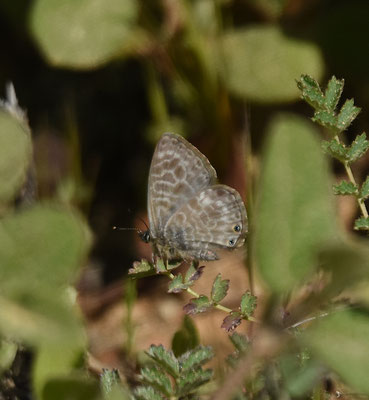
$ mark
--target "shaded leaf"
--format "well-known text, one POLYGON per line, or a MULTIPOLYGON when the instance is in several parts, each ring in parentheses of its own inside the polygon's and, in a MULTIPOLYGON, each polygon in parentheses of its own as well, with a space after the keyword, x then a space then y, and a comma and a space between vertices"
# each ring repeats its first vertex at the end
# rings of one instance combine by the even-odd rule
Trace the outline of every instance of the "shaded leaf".
POLYGON ((145 259, 140 260, 142 261, 137 261, 133 263, 133 268, 128 269, 128 274, 132 276, 132 278, 140 278, 154 275, 156 274, 156 270, 152 263, 149 262, 145 259))
POLYGON ((203 295, 200 295, 200 297, 191 299, 189 303, 184 306, 183 309, 188 315, 193 315, 199 313, 205 312, 206 311, 213 306, 212 305, 212 304, 207 296, 203 295))
POLYGON ((205 267, 204 266, 196 267, 195 266, 192 262, 189 268, 186 273, 184 281, 186 283, 193 283, 200 278, 202 274, 205 267))
POLYGON ((183 284, 183 280, 182 273, 181 275, 180 273, 173 278, 169 283, 168 288, 168 293, 178 293, 187 288, 188 286, 185 284, 183 284))
POLYGON ((354 225, 354 229, 357 230, 369 230, 369 218, 361 217, 357 219, 356 218, 354 225))
POLYGON ((302 93, 301 97, 309 104, 315 109, 319 109, 324 108, 325 103, 325 99, 320 87, 318 83, 315 79, 308 75, 301 75, 300 79, 296 82, 298 87, 302 93))
POLYGON ((161 345, 157 346, 151 345, 149 349, 146 353, 162 367, 167 372, 174 377, 179 377, 179 365, 178 361, 174 355, 172 351, 168 351, 161 345))
POLYGON ((213 376, 213 371, 209 369, 205 370, 199 369, 193 370, 188 370, 186 374, 182 375, 181 376, 178 382, 177 389, 177 396, 181 397, 194 392, 197 388, 210 381, 213 376))
POLYGON ((354 184, 351 182, 349 182, 344 180, 339 183, 340 184, 333 185, 333 190, 336 195, 357 195, 358 193, 358 187, 354 184))
POLYGON ((218 303, 226 296, 229 288, 229 280, 222 280, 221 278, 221 274, 219 273, 214 280, 211 292, 211 298, 213 302, 218 303))
POLYGON ((243 294, 242 299, 241 297, 240 309, 242 316, 248 317, 252 316, 254 312, 257 305, 257 297, 253 295, 252 295, 250 291, 247 291, 247 292, 243 294))
POLYGON ((3 207, 15 198, 26 178, 28 168, 30 164, 32 151, 30 135, 27 126, 23 124, 20 120, 12 116, 10 113, 0 109, 0 178, 1 182, 0 189, 0 207, 3 207))
POLYGON ((113 0, 107 3, 102 0, 77 0, 66 0, 62 2, 55 0, 36 0, 33 7, 30 20, 31 30, 41 49, 49 62, 54 65, 73 68, 95 68, 126 52, 131 49, 133 42, 133 24, 136 20, 138 9, 136 2, 132 0, 119 1, 113 0))
POLYGON ((169 261, 168 263, 167 261, 166 269, 168 270, 172 270, 178 268, 182 263, 182 261, 169 261))
POLYGON ((311 326, 299 337, 302 342, 310 347, 314 354, 323 361, 335 371, 351 386, 355 389, 364 393, 369 394, 369 382, 367 375, 369 368, 369 343, 368 339, 369 335, 369 318, 367 314, 356 311, 348 310, 339 312, 333 313, 327 317, 321 319, 311 326))
POLYGON ((366 134, 365 132, 360 135, 357 136, 350 146, 347 151, 347 158, 349 162, 353 162, 357 160, 365 154, 369 147, 369 142, 366 138, 366 134))
POLYGON ((181 368, 182 373, 186 373, 188 370, 196 368, 201 366, 212 359, 214 357, 214 353, 211 347, 207 346, 200 346, 187 352, 181 356, 179 360, 181 368))
POLYGON ((221 72, 228 88, 235 95, 257 102, 269 103, 278 102, 288 102, 298 98, 299 92, 293 80, 304 71, 319 78, 324 70, 323 61, 320 50, 314 43, 286 35, 276 26, 264 25, 262 26, 251 26, 247 28, 230 31, 223 36, 221 45, 224 56, 225 68, 221 72))
POLYGON ((159 258, 156 258, 154 266, 156 270, 157 274, 162 273, 167 271, 167 268, 163 259, 159 258))
POLYGON ((240 325, 242 321, 242 317, 241 313, 237 312, 233 312, 227 316, 223 321, 221 328, 225 329, 228 332, 230 332, 234 330, 240 325))
POLYGON ((199 345, 199 336, 196 327, 193 322, 191 318, 187 315, 185 315, 183 321, 181 328, 174 335, 172 341, 172 349, 176 357, 178 357, 184 353, 194 348, 199 345))
POLYGON ((354 106, 354 101, 355 100, 351 99, 350 100, 346 100, 346 101, 342 107, 340 112, 337 117, 337 128, 341 131, 345 131, 348 127, 357 116, 361 110, 359 107, 354 106))
POLYGON ((140 379, 146 383, 150 384, 153 387, 160 392, 169 397, 173 394, 172 386, 169 377, 160 369, 154 366, 145 367, 140 370, 140 379))
POLYGON ((322 147, 324 152, 325 152, 331 156, 343 162, 345 162, 349 157, 348 158, 348 153, 349 149, 343 144, 339 142, 335 139, 330 140, 332 141, 322 141, 322 147))
POLYGON ((302 119, 291 115, 282 115, 272 121, 269 132, 269 138, 266 147, 260 186, 259 207, 258 212, 255 216, 255 255, 261 274, 272 289, 277 292, 289 291, 295 284, 300 283, 302 279, 307 278, 315 264, 316 254, 323 244, 339 236, 330 185, 329 170, 324 157, 321 152, 319 143, 313 126, 302 119))
POLYGON ((229 338, 237 351, 242 354, 246 351, 249 346, 249 342, 248 338, 244 335, 234 332, 229 338))
POLYGON ((134 389, 134 393, 135 397, 136 400, 163 400, 162 396, 153 388, 150 386, 138 386, 138 387, 134 389))
POLYGON ((325 91, 325 97, 324 106, 330 111, 334 111, 338 103, 342 93, 344 85, 344 79, 340 80, 338 79, 334 76, 332 76, 327 85, 327 87, 325 91))
POLYGON ((366 200, 369 196, 369 174, 363 183, 360 190, 360 197, 362 200, 366 200))

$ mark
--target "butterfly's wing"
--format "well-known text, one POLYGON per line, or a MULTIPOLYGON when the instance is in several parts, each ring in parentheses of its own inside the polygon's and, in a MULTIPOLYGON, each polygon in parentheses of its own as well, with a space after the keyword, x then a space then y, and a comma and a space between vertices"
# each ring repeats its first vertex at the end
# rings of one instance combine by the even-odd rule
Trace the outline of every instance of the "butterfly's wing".
POLYGON ((170 218, 165 227, 165 236, 171 239, 169 246, 177 251, 179 255, 184 258, 204 260, 212 261, 218 258, 216 250, 221 248, 230 249, 241 246, 244 242, 248 229, 246 209, 239 193, 235 190, 225 185, 214 185, 203 190, 197 195, 181 206, 170 218))
POLYGON ((162 238, 165 242, 167 238, 164 234, 164 229, 168 221, 172 215, 198 193, 216 182, 216 172, 204 155, 192 145, 180 136, 170 133, 164 133, 158 143, 155 150, 150 168, 148 190, 148 212, 150 227, 150 232, 153 239, 162 238))

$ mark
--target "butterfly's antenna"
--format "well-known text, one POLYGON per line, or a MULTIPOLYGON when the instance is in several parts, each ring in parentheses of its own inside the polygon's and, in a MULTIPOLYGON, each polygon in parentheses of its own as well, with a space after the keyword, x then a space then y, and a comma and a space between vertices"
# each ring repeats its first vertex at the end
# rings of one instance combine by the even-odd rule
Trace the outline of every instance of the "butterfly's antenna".
POLYGON ((133 230, 140 233, 141 231, 140 229, 136 228, 126 228, 114 226, 111 228, 114 230, 133 230))

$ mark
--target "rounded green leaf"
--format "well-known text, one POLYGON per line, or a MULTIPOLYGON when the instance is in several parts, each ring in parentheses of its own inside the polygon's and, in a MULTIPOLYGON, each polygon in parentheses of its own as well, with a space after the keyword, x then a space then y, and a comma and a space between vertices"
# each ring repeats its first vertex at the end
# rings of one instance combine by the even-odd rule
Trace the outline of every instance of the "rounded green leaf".
POLYGON ((341 311, 332 313, 329 317, 323 317, 307 330, 299 338, 304 344, 309 346, 318 358, 319 358, 328 366, 335 371, 350 385, 359 392, 369 394, 369 381, 368 377, 369 363, 369 319, 367 314, 354 311, 341 311))
POLYGON ((101 0, 36 0, 31 15, 31 30, 46 58, 54 65, 75 68, 92 68, 103 64, 125 51, 131 44, 133 38, 132 30, 137 14, 137 2, 133 0, 111 0, 107 1, 101 0))
POLYGON ((17 193, 20 189, 25 180, 28 168, 30 163, 32 147, 29 133, 24 125, 9 113, 0 109, 0 179, 1 183, 0 188, 0 205, 4 205, 15 198, 17 193))
POLYGON ((298 99, 300 94, 295 81, 302 73, 313 75, 318 81, 323 73, 324 69, 322 56, 317 46, 311 42, 287 36, 278 28, 274 26, 258 26, 227 33, 223 38, 222 47, 225 66, 222 72, 226 83, 230 91, 236 95, 257 102, 267 103, 280 102, 288 102, 298 99))
POLYGON ((337 232, 333 201, 331 193, 328 169, 312 124, 305 120, 292 115, 280 115, 272 121, 269 131, 269 135, 265 150, 258 202, 258 212, 255 219, 255 254, 257 264, 263 277, 273 290, 277 292, 287 291, 309 274, 314 265, 318 249, 326 243, 337 237, 337 232))

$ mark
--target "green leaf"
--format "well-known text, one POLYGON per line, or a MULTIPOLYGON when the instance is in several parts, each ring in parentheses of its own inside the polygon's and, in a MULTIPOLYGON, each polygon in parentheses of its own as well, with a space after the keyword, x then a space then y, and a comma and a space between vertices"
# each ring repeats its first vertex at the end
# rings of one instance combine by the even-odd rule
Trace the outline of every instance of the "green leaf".
POLYGON ((337 127, 337 117, 333 112, 324 110, 319 110, 321 111, 316 111, 313 118, 312 119, 313 121, 318 123, 324 127, 330 130, 334 130, 335 131, 337 127))
POLYGON ((213 302, 218 303, 226 296, 229 288, 229 280, 222 280, 221 278, 221 274, 219 273, 214 280, 211 292, 211 298, 213 302))
POLYGON ((361 200, 366 200, 369 196, 369 174, 363 183, 360 190, 360 194, 359 196, 361 200))
POLYGON ((349 182, 344 180, 337 184, 333 185, 333 190, 336 195, 357 195, 358 193, 358 187, 354 184, 351 182, 349 182))
POLYGON ((323 94, 318 83, 315 79, 308 75, 301 75, 300 80, 296 82, 298 87, 302 93, 301 97, 309 104, 316 109, 320 109, 324 108, 325 103, 325 99, 323 94))
POLYGON ((199 279, 201 276, 205 267, 203 266, 198 267, 193 263, 191 263, 191 264, 185 275, 184 282, 192 285, 195 281, 199 279))
POLYGON ((324 106, 330 111, 334 111, 338 103, 342 93, 344 85, 344 80, 339 80, 334 76, 332 76, 327 85, 327 87, 325 91, 325 99, 324 106))
POLYGON ((28 169, 30 165, 32 149, 31 144, 30 134, 27 127, 9 113, 0 108, 0 178, 1 182, 0 189, 0 211, 7 204, 15 198, 22 185, 25 181, 28 169))
POLYGON ((174 279, 169 282, 168 289, 168 293, 178 293, 187 288, 187 285, 183 284, 183 278, 181 273, 180 273, 174 277, 174 279))
POLYGON ((199 369, 194 370, 188 370, 185 374, 181 376, 178 382, 177 391, 177 397, 183 397, 193 392, 201 386, 210 381, 213 376, 213 371, 209 369, 205 370, 199 369))
POLYGON ((360 158, 365 154, 369 147, 369 142, 366 138, 366 134, 365 132, 360 135, 357 136, 350 146, 347 151, 347 157, 348 161, 352 163, 360 158))
POLYGON ((233 94, 252 101, 266 103, 289 102, 298 99, 299 93, 293 80, 304 71, 319 78, 325 70, 320 50, 313 42, 286 35, 277 25, 256 25, 243 29, 234 30, 226 33, 220 43, 225 65, 221 72, 228 88, 233 94))
POLYGON ((234 332, 229 338, 234 346, 238 353, 243 354, 249 347, 249 341, 245 335, 242 335, 236 332, 234 332))
POLYGON ((154 366, 149 367, 145 367, 141 369, 140 374, 140 379, 144 382, 150 385, 160 392, 169 397, 173 395, 173 391, 170 379, 166 374, 164 374, 162 370, 154 366))
POLYGON ((185 315, 183 321, 181 328, 174 335, 172 341, 172 349, 176 357, 178 357, 184 353, 194 348, 199 345, 199 336, 196 327, 191 318, 187 315, 185 315))
POLYGON ((273 291, 281 293, 290 290, 308 276, 315 264, 316 253, 325 242, 332 240, 339 235, 330 187, 329 170, 324 157, 321 152, 319 143, 313 126, 302 119, 292 115, 283 114, 272 121, 269 130, 269 136, 266 146, 260 185, 259 206, 255 220, 255 257, 262 276, 269 285, 273 291))
POLYGON ((156 270, 153 264, 149 262, 145 259, 143 259, 139 262, 137 261, 133 263, 133 268, 128 269, 128 274, 132 276, 133 279, 138 279, 144 277, 151 276, 156 274, 156 270))
POLYGON ((126 0, 122 2, 118 0, 112 0, 107 3, 103 0, 66 0, 62 2, 55 0, 38 0, 34 2, 30 18, 31 31, 48 61, 53 65, 72 68, 95 68, 108 62, 112 59, 129 51, 134 43, 133 39, 137 42, 139 34, 133 31, 133 25, 137 17, 138 9, 137 3, 133 0, 126 0), (132 37, 135 33, 136 38, 132 37))
POLYGON ((257 297, 251 294, 249 290, 245 293, 244 293, 241 299, 240 308, 242 316, 247 317, 247 318, 253 315, 254 312, 257 305, 257 297))
POLYGON ((167 271, 167 268, 165 263, 163 259, 159 258, 156 258, 154 268, 155 266, 156 272, 157 274, 162 273, 167 271))
POLYGON ((148 387, 140 386, 134 389, 135 400, 163 400, 163 398, 159 393, 155 391, 155 389, 149 386, 148 387))
POLYGON ((318 358, 341 376, 353 389, 364 393, 369 394, 369 382, 367 375, 369 368, 369 343, 368 339, 369 335, 369 319, 367 314, 356 311, 348 310, 346 311, 336 312, 326 317, 321 319, 310 327, 299 337, 305 345, 308 345, 318 358))
POLYGON ((199 313, 205 312, 206 311, 213 306, 212 305, 212 304, 207 296, 201 294, 198 298, 194 298, 190 300, 190 302, 183 307, 184 311, 189 315, 193 315, 199 313))
POLYGON ((357 230, 369 230, 369 218, 361 217, 355 220, 354 229, 357 230))
POLYGON ((174 355, 172 351, 166 351, 162 345, 157 346, 151 345, 149 349, 146 353, 155 361, 167 372, 174 377, 179 377, 179 365, 178 361, 174 355))
POLYGON ((182 355, 179 360, 181 368, 182 373, 187 373, 188 370, 192 369, 197 368, 203 365, 214 357, 214 353, 211 347, 200 346, 195 349, 190 350, 182 355))
POLYGON ((103 368, 102 372, 100 375, 100 380, 104 395, 105 394, 107 394, 112 391, 113 387, 117 385, 119 385, 120 380, 118 370, 116 369, 108 370, 110 369, 103 368))
POLYGON ((178 268, 182 263, 182 261, 168 261, 166 267, 166 268, 168 271, 178 268))
POLYGON ((342 107, 340 112, 337 118, 337 128, 341 131, 345 131, 348 127, 357 116, 361 110, 359 107, 354 106, 354 101, 355 100, 351 99, 350 100, 346 100, 346 101, 342 107))
POLYGON ((81 325, 71 308, 69 299, 66 295, 66 287, 76 279, 79 267, 84 259, 90 243, 90 237, 87 229, 82 220, 74 214, 49 206, 44 205, 35 207, 11 216, 3 218, 0 223, 0 280, 2 284, 0 303, 0 324, 2 334, 21 340, 33 345, 69 341, 75 340, 81 333, 81 325))
POLYGON ((73 400, 101 400, 100 392, 98 383, 96 380, 92 380, 77 376, 79 374, 74 374, 73 377, 56 377, 49 380, 45 386, 42 395, 42 400, 66 400, 64 399, 73 400))
POLYGON ((322 141, 322 147, 324 152, 337 159, 343 162, 344 162, 349 158, 348 153, 349 149, 347 149, 345 145, 339 142, 335 139, 330 140, 332 141, 322 141))

